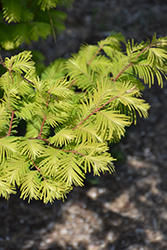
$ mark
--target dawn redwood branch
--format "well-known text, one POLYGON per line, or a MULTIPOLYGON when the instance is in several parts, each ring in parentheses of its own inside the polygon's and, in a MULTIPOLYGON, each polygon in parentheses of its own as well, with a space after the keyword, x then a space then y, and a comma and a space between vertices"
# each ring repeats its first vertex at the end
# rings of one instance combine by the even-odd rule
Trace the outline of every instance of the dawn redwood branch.
MULTIPOLYGON (((107 102, 98 108, 97 108, 93 111, 84 119, 71 130, 74 130, 79 126, 91 116, 95 113, 96 113, 108 104, 115 99, 120 97, 121 94, 120 94, 118 95, 117 95, 108 100, 107 102)), ((126 93, 131 93, 136 87, 137 86, 133 86, 133 87, 125 92, 126 93)))
MULTIPOLYGON (((118 95, 112 98, 104 104, 98 108, 97 108, 93 111, 84 119, 71 130, 74 130, 79 126, 91 116, 95 113, 97 112, 109 103, 120 96, 121 95, 118 95)), ((111 78, 113 81, 114 82, 118 79, 120 75, 122 75, 123 72, 132 65, 133 65, 133 62, 131 62, 121 70, 115 78, 116 79, 111 78)), ((160 43, 158 44, 152 44, 148 46, 139 52, 139 54, 133 59, 135 60, 148 49, 154 46, 159 45, 160 45, 160 43)), ((102 48, 100 47, 99 49, 92 58, 87 64, 88 66, 91 62, 102 48)), ((126 91, 126 93, 130 93, 131 92, 133 88, 130 90, 126 91)))
POLYGON ((100 46, 96 53, 94 55, 89 61, 87 64, 88 65, 92 62, 97 55, 104 46, 105 45, 101 46, 100 46))
MULTIPOLYGON (((112 79, 114 83, 117 79, 118 79, 120 75, 122 75, 123 72, 132 65, 133 65, 133 62, 130 62, 127 66, 122 69, 115 78, 114 81, 112 77, 111 81, 112 79)), ((151 44, 139 52, 139 54, 135 57, 133 61, 135 60, 148 49, 154 46, 159 45, 160 45, 160 43, 158 44, 151 44)))
MULTIPOLYGON (((16 71, 12 70, 7 68, 6 65, 5 65, 1 55, 0 56, 0 63, 8 72, 9 70, 9 73, 12 79, 12 83, 13 82, 13 78, 11 73, 14 72, 12 73, 16 73, 16 71)), ((21 78, 28 82, 29 83, 33 84, 34 83, 23 76, 21 74, 21 78)))
POLYGON ((120 96, 121 95, 118 95, 114 97, 109 100, 104 104, 98 108, 97 108, 93 111, 84 119, 77 125, 71 130, 74 130, 79 126, 91 116, 95 113, 97 112, 109 103, 120 96))
POLYGON ((13 120, 15 111, 12 111, 12 114, 10 122, 9 129, 7 135, 8 136, 10 136, 12 127, 13 120))

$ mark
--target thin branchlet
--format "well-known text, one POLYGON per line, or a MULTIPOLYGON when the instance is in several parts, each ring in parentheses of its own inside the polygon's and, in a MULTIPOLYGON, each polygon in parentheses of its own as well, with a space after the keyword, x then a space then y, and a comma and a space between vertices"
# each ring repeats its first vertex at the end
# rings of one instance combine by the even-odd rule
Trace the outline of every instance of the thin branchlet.
MULTIPOLYGON (((43 122, 42 123, 41 128, 39 133, 38 138, 41 138, 42 133, 43 129, 46 119, 46 115, 44 114, 43 122)), ((47 96, 46 109, 47 109, 49 102, 49 96, 47 96)))
POLYGON ((10 123, 9 128, 7 135, 8 136, 10 136, 12 128, 13 120, 15 111, 12 111, 10 123))
POLYGON ((32 162, 34 166, 38 171, 41 175, 46 182, 46 179, 39 167, 36 165, 33 159, 30 159, 32 162))
POLYGON ((1 55, 0 56, 0 63, 4 68, 8 70, 8 69, 4 63, 4 62, 1 55))
POLYGON ((47 9, 47 10, 49 18, 51 25, 53 36, 55 42, 56 44, 56 36, 53 23, 51 16, 51 15, 48 8, 47 9))
POLYGON ((102 47, 101 45, 97 51, 89 61, 87 64, 88 65, 91 63, 98 54, 102 49, 104 46, 104 44, 102 47))
POLYGON ((57 147, 50 143, 48 139, 36 137, 37 138, 29 138, 33 140, 36 139, 38 139, 43 141, 46 142, 50 147, 51 145, 51 147, 64 152, 69 153, 77 154, 83 156, 87 156, 75 150, 67 150, 60 148, 57 147))
MULTIPOLYGON (((131 66, 133 65, 133 62, 131 62, 123 68, 117 75, 114 79, 112 78, 110 79, 114 82, 118 81, 117 80, 124 72, 125 71, 131 66)), ((133 60, 134 61, 139 58, 140 54, 141 55, 148 49, 155 46, 159 46, 162 44, 159 43, 155 44, 157 43, 152 43, 154 44, 151 44, 143 49, 143 51, 142 49, 139 53, 133 60)))
MULTIPOLYGON (((84 122, 91 116, 96 113, 111 102, 115 99, 120 97, 121 93, 120 95, 117 95, 108 100, 107 102, 99 107, 98 107, 93 111, 84 119, 71 130, 74 130, 84 122)), ((129 93, 133 91, 133 88, 125 92, 126 93, 124 94, 129 93)))

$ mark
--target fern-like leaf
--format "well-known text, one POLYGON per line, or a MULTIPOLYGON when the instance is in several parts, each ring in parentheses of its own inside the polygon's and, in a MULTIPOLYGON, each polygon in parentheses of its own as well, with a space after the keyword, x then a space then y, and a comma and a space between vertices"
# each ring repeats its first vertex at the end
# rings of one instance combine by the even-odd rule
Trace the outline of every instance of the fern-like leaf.
POLYGON ((17 139, 16 137, 10 136, 5 136, 7 137, 0 138, 0 161, 2 164, 5 160, 10 158, 13 154, 17 152, 17 142, 16 144, 17 139))
POLYGON ((83 124, 77 127, 77 129, 75 129, 76 139, 76 141, 77 143, 84 142, 82 143, 86 142, 90 143, 91 142, 93 143, 99 141, 97 142, 102 142, 102 138, 99 136, 95 127, 95 126, 86 123, 83 124))
POLYGON ((91 72, 90 68, 88 67, 86 63, 86 60, 83 56, 82 58, 78 56, 73 56, 73 58, 69 59, 67 63, 67 69, 69 73, 70 79, 71 77, 71 82, 74 81, 75 85, 76 85, 80 88, 84 90, 89 90, 89 91, 95 87, 96 87, 95 83, 94 82, 94 76, 91 72))
POLYGON ((41 195, 40 199, 42 199, 44 203, 48 203, 48 202, 52 203, 54 200, 55 199, 64 199, 65 194, 71 190, 71 188, 63 184, 65 183, 58 182, 57 181, 56 186, 54 181, 49 181, 43 180, 41 183, 41 188, 40 193, 41 191, 41 195))
POLYGON ((19 0, 14 0, 16 1, 11 0, 5 1, 7 0, 2 0, 3 8, 3 16, 8 23, 15 22, 19 22, 21 19, 22 6, 19 0))
POLYGON ((65 64, 65 59, 61 58, 58 59, 49 65, 43 72, 41 76, 41 77, 43 80, 46 79, 50 79, 55 80, 63 77, 64 75, 65 77, 66 71, 64 70, 65 64))
POLYGON ((48 24, 44 22, 34 22, 29 24, 30 28, 29 35, 31 40, 38 41, 40 37, 44 38, 45 40, 46 38, 51 32, 51 28, 50 24, 48 24))
POLYGON ((113 136, 114 132, 115 133, 117 134, 119 139, 121 139, 122 136, 124 136, 125 130, 125 126, 129 126, 130 124, 129 119, 126 115, 122 114, 119 113, 119 111, 115 112, 117 111, 102 110, 97 113, 97 118, 95 126, 96 126, 97 132, 104 140, 111 140, 113 136))
POLYGON ((38 156, 41 155, 41 154, 44 150, 44 145, 43 147, 44 142, 41 141, 36 139, 35 140, 24 138, 24 139, 22 138, 18 144, 18 148, 21 154, 24 155, 28 156, 30 159, 34 159, 38 156))
POLYGON ((30 171, 29 166, 30 166, 29 162, 28 162, 26 157, 22 156, 18 155, 20 156, 14 156, 12 159, 8 160, 4 166, 4 170, 6 173, 7 181, 11 184, 9 185, 15 186, 15 183, 18 187, 19 186, 22 184, 22 179, 26 173, 28 173, 30 171))
POLYGON ((27 73, 29 69, 34 69, 34 62, 31 60, 32 56, 31 52, 29 51, 25 51, 23 52, 22 52, 15 56, 12 56, 11 59, 7 58, 5 58, 5 66, 11 71, 22 73, 22 71, 27 73))
POLYGON ((65 154, 63 158, 60 159, 59 164, 59 168, 58 173, 56 179, 60 180, 60 181, 64 182, 68 185, 70 185, 70 186, 74 184, 76 186, 83 186, 83 180, 85 177, 85 176, 81 169, 81 166, 79 166, 78 162, 74 154, 72 153, 68 154, 65 154))
POLYGON ((21 194, 20 198, 26 199, 27 197, 29 202, 33 199, 37 200, 40 199, 40 191, 39 193, 41 180, 40 178, 37 170, 34 171, 31 171, 23 176, 22 179, 22 184, 20 190, 21 190, 21 194))
POLYGON ((52 137, 49 138, 50 143, 56 145, 54 146, 58 146, 62 147, 64 144, 65 146, 69 143, 74 140, 75 136, 74 132, 70 129, 70 130, 66 128, 63 129, 58 132, 52 137))
POLYGON ((14 187, 11 186, 3 177, 4 176, 0 177, 0 196, 4 197, 5 199, 9 199, 10 195, 11 194, 15 194, 16 192, 14 188, 14 187))
POLYGON ((47 9, 48 10, 52 8, 55 8, 58 2, 57 0, 39 0, 38 3, 40 6, 41 10, 45 11, 47 9))

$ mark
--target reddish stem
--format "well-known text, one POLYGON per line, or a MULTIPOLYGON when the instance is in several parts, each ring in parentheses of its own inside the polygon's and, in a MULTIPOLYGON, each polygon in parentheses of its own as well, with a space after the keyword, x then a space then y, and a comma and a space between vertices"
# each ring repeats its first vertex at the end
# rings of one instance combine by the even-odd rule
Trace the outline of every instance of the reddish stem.
POLYGON ((91 116, 95 113, 97 112, 109 103, 115 99, 119 97, 119 95, 118 95, 114 97, 109 100, 104 104, 98 108, 97 108, 93 111, 83 120, 77 125, 71 130, 74 130, 79 126, 91 116))
POLYGON ((68 88, 70 89, 75 81, 77 81, 75 80, 77 79, 73 80, 68 88))
MULTIPOLYGON (((115 78, 114 81, 112 77, 111 80, 113 80, 113 82, 115 82, 123 72, 133 64, 133 62, 130 62, 126 67, 121 70, 115 78)), ((145 48, 141 51, 139 53, 134 59, 135 60, 145 51, 149 48, 154 46, 154 44, 153 44, 151 45, 150 45, 145 48)))
POLYGON ((7 135, 8 136, 10 136, 12 127, 13 120, 15 111, 12 111, 11 121, 10 122, 9 129, 7 135))
POLYGON ((23 76, 21 74, 21 78, 28 82, 29 83, 33 84, 34 83, 23 76))
POLYGON ((35 163, 32 159, 30 160, 34 163, 33 164, 38 171, 38 173, 39 171, 42 176, 45 181, 46 179, 42 172, 35 163))
POLYGON ((104 46, 100 46, 96 53, 94 55, 89 61, 87 64, 88 66, 90 64, 100 51, 104 46))
MULTIPOLYGON (((78 154, 82 156, 86 156, 85 155, 75 150, 72 150, 72 151, 59 148, 52 145, 51 144, 52 147, 59 150, 64 152, 78 154)), ((44 141, 49 145, 50 145, 50 143, 47 139, 41 138, 37 138, 39 137, 35 138, 30 138, 33 139, 38 139, 44 141)))
MULTIPOLYGON (((44 115, 43 121, 41 127, 38 137, 38 139, 40 139, 42 134, 43 129, 45 121, 46 121, 46 115, 44 115)), ((49 98, 46 99, 48 99, 46 105, 46 109, 48 106, 49 102, 49 98)))
POLYGON ((39 138, 41 138, 41 136, 44 125, 46 118, 45 114, 43 120, 41 127, 38 137, 39 138))
POLYGON ((77 152, 79 151, 74 150, 70 151, 71 150, 65 150, 57 148, 58 149, 64 152, 76 154, 83 156, 86 156, 84 154, 77 152))
POLYGON ((121 74, 122 76, 122 73, 134 63, 130 62, 122 71, 120 71, 113 81, 114 82, 118 79, 121 74))
POLYGON ((12 78, 12 73, 11 69, 7 70, 9 71, 10 76, 12 80, 12 85, 14 83, 13 76, 12 78))

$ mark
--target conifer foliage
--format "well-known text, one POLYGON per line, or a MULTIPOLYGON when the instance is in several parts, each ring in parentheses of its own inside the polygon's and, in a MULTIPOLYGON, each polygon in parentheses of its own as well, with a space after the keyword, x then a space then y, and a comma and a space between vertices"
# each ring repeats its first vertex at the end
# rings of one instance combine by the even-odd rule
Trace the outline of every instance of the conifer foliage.
POLYGON ((139 79, 151 85, 156 77, 159 85, 163 85, 162 74, 166 77, 166 65, 167 55, 166 50, 167 38, 154 39, 150 42, 138 44, 127 41, 126 46, 126 53, 121 52, 119 44, 124 38, 118 34, 109 37, 95 45, 85 45, 80 48, 79 52, 67 60, 58 59, 47 68, 40 77, 36 75, 35 67, 31 57, 31 52, 25 51, 10 58, 1 59, 0 63, 7 70, 0 78, 1 99, 0 104, 0 195, 6 198, 19 186, 21 193, 21 198, 36 199, 41 199, 44 203, 63 198, 74 186, 83 186, 83 181, 86 173, 93 171, 94 175, 99 175, 107 171, 114 172, 113 158, 108 152, 108 143, 120 140, 125 133, 125 127, 136 121, 136 111, 140 116, 147 117, 149 106, 141 97, 139 79), (17 134, 17 128, 23 119, 26 125, 25 134, 21 136, 17 134))
POLYGON ((0 29, 1 33, 0 40, 0 45, 1 49, 10 50, 16 48, 22 44, 23 42, 28 43, 32 41, 37 41, 41 38, 44 39, 51 34, 55 37, 57 32, 59 33, 65 28, 63 22, 66 18, 66 14, 59 10, 55 9, 57 5, 66 7, 70 5, 73 0, 13 0, 1 0, 0 3, 1 10, 0 13, 0 29))
MULTIPOLYGON (((58 59, 47 67, 41 75, 37 75, 34 62, 30 51, 24 51, 10 58, 0 58, 0 63, 6 71, 0 78, 0 196, 7 198, 19 188, 21 193, 20 197, 29 201, 33 199, 41 200, 45 203, 52 202, 56 199, 62 199, 76 186, 83 186, 86 173, 92 172, 95 176, 105 172, 113 173, 114 169, 113 163, 115 159, 110 155, 108 145, 112 142, 118 141, 124 136, 126 127, 136 121, 136 113, 146 118, 148 114, 149 105, 142 98, 141 90, 143 86, 143 82, 151 86, 156 79, 159 85, 163 87, 163 77, 166 77, 167 69, 166 65, 167 57, 167 37, 157 39, 155 35, 151 41, 135 44, 133 40, 126 42, 122 34, 113 34, 95 45, 82 45, 77 54, 72 55, 68 60, 58 59), (123 41, 126 45, 126 51, 122 53, 120 45, 123 41), (24 131, 19 133, 20 122, 25 125, 24 131)), ((40 0, 41 11, 55 7, 55 0, 44 1, 40 0)), ((6 10, 6 18, 13 22, 19 20, 18 15, 6 10)), ((35 0, 29 3, 35 5, 35 0)))

